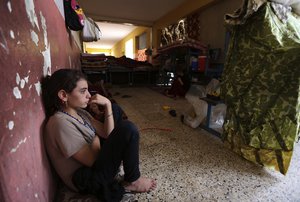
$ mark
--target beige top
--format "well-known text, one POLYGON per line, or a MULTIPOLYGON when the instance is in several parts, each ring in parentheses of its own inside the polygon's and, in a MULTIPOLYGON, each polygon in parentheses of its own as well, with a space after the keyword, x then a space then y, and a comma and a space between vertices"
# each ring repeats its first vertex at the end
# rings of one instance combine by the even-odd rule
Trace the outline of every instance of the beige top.
MULTIPOLYGON (((56 171, 60 177, 67 186, 73 190, 77 191, 76 187, 72 184, 72 177, 75 171, 83 165, 72 157, 75 153, 79 151, 85 144, 91 144, 95 134, 90 128, 84 125, 77 120, 66 114, 62 112, 56 112, 48 121, 46 126, 45 141, 46 148, 52 163, 56 171)), ((81 109, 77 111, 91 126, 90 119, 90 114, 81 109)))

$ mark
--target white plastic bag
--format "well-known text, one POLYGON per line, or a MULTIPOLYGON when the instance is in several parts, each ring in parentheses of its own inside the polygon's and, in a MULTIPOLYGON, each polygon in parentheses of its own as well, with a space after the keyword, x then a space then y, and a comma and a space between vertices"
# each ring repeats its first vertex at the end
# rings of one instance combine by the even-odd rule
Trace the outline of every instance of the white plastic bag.
POLYGON ((95 21, 90 18, 85 16, 85 23, 82 32, 82 39, 84 42, 88 42, 97 41, 100 39, 101 32, 99 27, 98 26, 95 22, 95 21))
POLYGON ((291 7, 293 11, 294 12, 298 15, 300 15, 300 0, 272 0, 270 1, 285 5, 286 6, 291 6, 291 7))
MULTIPOLYGON (((212 79, 211 81, 206 87, 197 85, 192 85, 185 97, 192 106, 192 107, 185 112, 184 115, 183 123, 193 128, 197 128, 207 117, 207 111, 208 105, 206 101, 205 101, 198 98, 205 97, 208 92, 216 91, 214 90, 219 86, 220 82, 216 79, 212 79)), ((212 106, 211 110, 210 121, 210 127, 219 132, 222 133, 222 128, 224 121, 224 120, 226 113, 226 105, 224 104, 219 104, 215 106, 212 106)))
POLYGON ((211 115, 210 120, 210 128, 212 128, 220 133, 223 133, 223 128, 224 120, 226 116, 226 112, 227 106, 224 104, 219 104, 217 105, 212 107, 211 115))
POLYGON ((206 96, 206 92, 204 86, 198 85, 192 85, 187 93, 185 97, 192 106, 192 108, 188 109, 184 114, 184 118, 183 122, 187 125, 193 128, 197 128, 206 116, 207 112, 207 103, 199 98, 204 97, 206 96))

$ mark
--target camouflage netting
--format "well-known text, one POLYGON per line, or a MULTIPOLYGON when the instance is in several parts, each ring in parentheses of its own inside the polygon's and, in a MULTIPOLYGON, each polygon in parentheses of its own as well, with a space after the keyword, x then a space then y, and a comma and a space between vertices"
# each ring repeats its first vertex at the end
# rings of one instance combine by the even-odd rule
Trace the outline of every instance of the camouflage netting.
MULTIPOLYGON (((272 168, 286 175, 292 155, 295 142, 299 137, 300 103, 300 17, 296 15, 288 10, 285 14, 287 20, 283 21, 276 15, 272 3, 267 2, 263 4, 242 23, 238 23, 228 20, 227 24, 231 31, 231 37, 224 69, 221 88, 221 97, 224 99, 227 106, 227 116, 224 123, 224 127, 223 140, 230 148, 247 159, 258 164, 272 168)), ((244 1, 245 5, 250 1, 244 1)))

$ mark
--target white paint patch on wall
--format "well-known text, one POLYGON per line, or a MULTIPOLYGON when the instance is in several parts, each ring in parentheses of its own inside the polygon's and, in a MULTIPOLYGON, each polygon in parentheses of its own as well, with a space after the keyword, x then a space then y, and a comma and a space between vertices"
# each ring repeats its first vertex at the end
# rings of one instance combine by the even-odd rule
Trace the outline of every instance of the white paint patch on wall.
POLYGON ((21 78, 20 80, 20 76, 18 72, 16 76, 16 81, 17 85, 19 85, 21 78))
POLYGON ((38 45, 39 39, 37 34, 32 30, 30 31, 31 33, 31 38, 33 42, 34 42, 37 47, 38 45))
POLYGON ((10 1, 8 1, 7 4, 8 9, 11 14, 12 10, 12 9, 10 1))
POLYGON ((15 39, 15 36, 13 30, 10 30, 10 35, 12 39, 15 39))
POLYGON ((41 90, 41 84, 38 80, 38 82, 34 84, 35 86, 36 91, 38 95, 39 96, 40 96, 41 90))
POLYGON ((2 28, 0 26, 0 38, 1 36, 0 41, 0 46, 5 50, 7 54, 9 54, 9 50, 6 39, 3 32, 2 28))
POLYGON ((29 76, 25 77, 24 78, 25 81, 27 84, 29 80, 29 76))
POLYGON ((21 99, 22 97, 21 93, 18 87, 14 87, 13 92, 13 93, 16 98, 17 99, 21 99))
POLYGON ((48 48, 48 44, 47 31, 46 21, 41 11, 40 14, 40 15, 42 27, 43 31, 44 39, 45 48, 47 49, 48 48))
POLYGON ((41 21, 43 32, 44 37, 45 51, 42 52, 42 54, 44 58, 43 75, 44 76, 51 75, 51 58, 50 45, 48 41, 47 30, 46 20, 41 11, 40 14, 41 21))
MULTIPOLYGON (((19 73, 16 73, 16 80, 17 86, 18 84, 21 89, 22 89, 24 88, 26 83, 28 83, 29 79, 29 76, 25 77, 21 79, 19 73)), ((19 91, 19 88, 15 87, 14 92, 15 96, 18 95, 19 92, 20 94, 22 93, 17 91, 19 91)))
POLYGON ((20 140, 17 146, 11 149, 10 153, 12 153, 16 152, 21 145, 25 143, 26 143, 27 137, 26 137, 22 140, 20 140))
POLYGON ((50 48, 50 44, 48 48, 46 48, 46 50, 42 52, 42 54, 44 58, 43 74, 43 76, 51 75, 51 61, 50 48))
POLYGON ((14 117, 16 114, 15 110, 13 113, 14 117))
POLYGON ((55 3, 58 8, 59 11, 63 18, 65 19, 64 11, 64 7, 63 2, 62 0, 54 0, 55 3))
POLYGON ((38 26, 37 27, 39 31, 39 27, 37 17, 35 11, 34 3, 33 0, 25 0, 25 7, 27 15, 28 18, 32 25, 32 27, 38 26))
POLYGON ((21 88, 23 89, 25 85, 25 81, 26 80, 22 79, 20 85, 21 88))
POLYGON ((22 62, 20 61, 19 60, 19 65, 22 66, 22 62))
POLYGON ((7 126, 9 130, 12 130, 14 127, 14 121, 9 121, 8 124, 8 126, 7 126))
POLYGON ((69 64, 71 68, 72 66, 72 62, 70 54, 68 58, 69 60, 69 64))

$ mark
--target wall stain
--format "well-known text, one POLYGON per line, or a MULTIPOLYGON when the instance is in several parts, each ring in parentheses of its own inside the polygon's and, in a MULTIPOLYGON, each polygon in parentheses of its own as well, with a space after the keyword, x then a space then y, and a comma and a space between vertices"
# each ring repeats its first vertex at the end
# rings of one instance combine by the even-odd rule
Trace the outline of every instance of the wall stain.
POLYGON ((14 121, 9 121, 8 124, 8 129, 11 130, 14 128, 14 121))
POLYGON ((10 35, 12 39, 15 39, 15 36, 13 30, 10 30, 10 35))
POLYGON ((25 83, 26 83, 24 79, 21 79, 21 81, 20 85, 21 89, 23 89, 25 85, 25 83))
POLYGON ((25 77, 24 78, 25 81, 27 84, 29 80, 29 76, 25 77))
POLYGON ((2 28, 0 26, 0 34, 1 36, 0 41, 0 45, 6 52, 8 56, 9 54, 9 50, 6 39, 3 32, 2 28))
POLYGON ((22 144, 26 143, 27 137, 26 137, 22 140, 20 140, 17 146, 11 149, 10 153, 15 153, 22 144))
POLYGON ((12 10, 12 9, 10 1, 8 1, 7 4, 8 9, 11 14, 12 10))
POLYGON ((16 82, 18 86, 19 84, 21 79, 19 73, 16 73, 16 82))
POLYGON ((44 58, 43 74, 43 76, 51 75, 51 55, 50 50, 50 46, 49 44, 49 48, 47 48, 44 52, 43 50, 42 54, 44 58))
POLYGON ((40 14, 40 15, 42 27, 43 31, 44 39, 45 48, 47 49, 49 45, 48 43, 47 30, 46 20, 41 11, 40 14))
MULTIPOLYGON (((29 75, 21 79, 20 75, 18 74, 20 73, 16 73, 16 80, 17 86, 18 84, 21 89, 23 89, 24 88, 26 83, 28 83, 29 79, 29 75)), ((21 97, 21 92, 19 88, 17 87, 16 86, 13 90, 13 92, 15 96, 17 99, 21 99, 22 95, 21 97)), ((30 72, 31 71, 27 72, 30 73, 30 72)))
POLYGON ((38 95, 39 96, 40 96, 41 90, 41 84, 38 80, 38 82, 34 84, 35 86, 36 91, 38 95))
POLYGON ((18 87, 14 87, 13 89, 13 93, 16 98, 17 99, 21 99, 22 97, 21 93, 18 87))
POLYGON ((41 21, 43 32, 44 37, 45 51, 42 52, 42 54, 44 58, 43 75, 44 76, 51 75, 51 58, 50 45, 48 41, 46 21, 44 16, 43 15, 41 11, 40 14, 41 21))

